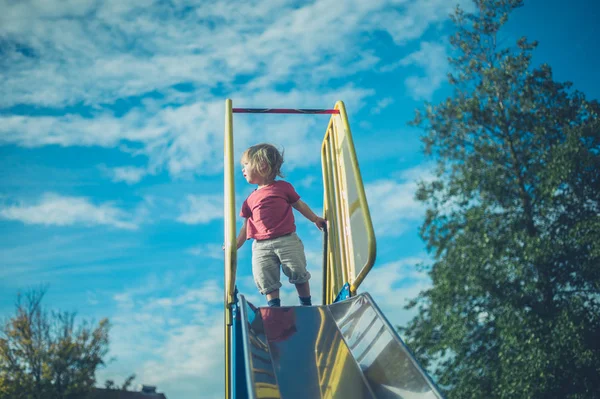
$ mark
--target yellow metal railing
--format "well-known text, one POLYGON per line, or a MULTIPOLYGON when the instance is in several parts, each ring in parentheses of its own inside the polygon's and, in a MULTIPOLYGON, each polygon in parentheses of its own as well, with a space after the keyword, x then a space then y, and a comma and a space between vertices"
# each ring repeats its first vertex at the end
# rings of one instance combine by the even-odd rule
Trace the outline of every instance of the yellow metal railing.
POLYGON ((232 102, 228 99, 226 103, 225 135, 224 146, 224 210, 225 230, 224 234, 225 260, 226 303, 229 304, 233 303, 235 286, 237 262, 236 229, 235 196, 233 146, 233 129, 232 102))
POLYGON ((323 283, 323 302, 327 304, 332 303, 346 281, 350 284, 350 292, 353 296, 375 262, 376 250, 376 242, 361 175, 344 104, 339 100, 334 107, 340 112, 331 116, 322 145, 321 153, 322 159, 324 190, 324 212, 329 222, 328 249, 325 279, 323 283))
POLYGON ((225 398, 230 399, 232 394, 231 391, 231 377, 232 373, 231 354, 231 337, 232 315, 231 306, 234 301, 234 297, 237 263, 237 256, 235 214, 235 199, 233 145, 233 124, 232 101, 229 99, 226 100, 225 121, 224 146, 224 230, 225 274, 224 278, 225 284, 224 312, 225 322, 225 398))

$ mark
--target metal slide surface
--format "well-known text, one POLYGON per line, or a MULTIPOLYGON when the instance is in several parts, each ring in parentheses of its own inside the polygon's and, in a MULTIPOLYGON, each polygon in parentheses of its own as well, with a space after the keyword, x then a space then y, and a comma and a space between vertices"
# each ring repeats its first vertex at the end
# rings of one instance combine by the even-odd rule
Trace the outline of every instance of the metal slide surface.
POLYGON ((242 325, 243 355, 245 359, 247 398, 281 398, 286 399, 305 398, 364 398, 425 399, 442 398, 435 386, 417 363, 367 292, 346 300, 326 306, 266 308, 256 308, 240 294, 240 306, 242 325))

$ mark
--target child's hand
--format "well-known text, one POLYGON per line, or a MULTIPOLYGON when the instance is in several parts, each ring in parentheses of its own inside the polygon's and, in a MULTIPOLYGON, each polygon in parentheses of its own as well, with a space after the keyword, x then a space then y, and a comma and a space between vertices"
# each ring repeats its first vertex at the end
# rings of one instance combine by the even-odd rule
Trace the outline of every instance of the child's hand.
POLYGON ((314 222, 315 225, 321 230, 322 230, 325 228, 326 228, 327 223, 325 219, 322 218, 317 216, 317 217, 314 222))

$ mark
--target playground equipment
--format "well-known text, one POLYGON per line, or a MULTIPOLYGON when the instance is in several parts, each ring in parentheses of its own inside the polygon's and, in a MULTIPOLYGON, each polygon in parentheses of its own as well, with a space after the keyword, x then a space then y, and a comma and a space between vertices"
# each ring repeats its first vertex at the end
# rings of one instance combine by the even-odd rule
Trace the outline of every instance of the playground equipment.
POLYGON ((225 137, 224 143, 225 257, 225 399, 363 398, 430 399, 442 397, 434 383, 420 366, 368 293, 357 294, 357 290, 375 263, 376 242, 344 103, 338 100, 333 109, 276 109, 232 108, 232 100, 226 100, 225 137), (307 307, 257 308, 237 292, 235 283, 237 267, 235 190, 234 186, 233 113, 331 114, 321 148, 324 195, 323 217, 328 220, 328 230, 324 233, 322 306, 307 307))

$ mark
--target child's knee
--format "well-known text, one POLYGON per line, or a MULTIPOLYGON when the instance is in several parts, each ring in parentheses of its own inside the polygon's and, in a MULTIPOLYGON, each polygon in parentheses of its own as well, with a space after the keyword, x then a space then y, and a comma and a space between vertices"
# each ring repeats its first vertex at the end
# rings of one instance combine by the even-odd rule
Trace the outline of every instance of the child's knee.
POLYGON ((300 285, 305 284, 310 280, 311 276, 310 272, 309 272, 305 269, 304 271, 289 274, 288 276, 289 278, 289 282, 296 285, 300 285))
POLYGON ((282 286, 281 282, 271 282, 266 285, 261 284, 261 282, 257 281, 255 281, 256 284, 259 290, 262 295, 266 295, 271 293, 277 290, 282 286))

